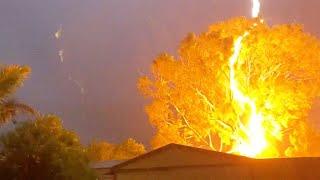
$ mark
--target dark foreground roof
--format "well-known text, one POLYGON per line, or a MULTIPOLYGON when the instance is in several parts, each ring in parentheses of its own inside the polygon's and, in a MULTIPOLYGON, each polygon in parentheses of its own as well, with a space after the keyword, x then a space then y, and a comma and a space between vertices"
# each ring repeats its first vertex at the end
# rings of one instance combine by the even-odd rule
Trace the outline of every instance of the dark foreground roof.
POLYGON ((98 162, 90 164, 90 167, 94 169, 110 168, 125 161, 126 160, 110 160, 106 161, 98 162))
POLYGON ((255 159, 213 151, 176 144, 170 144, 130 160, 119 163, 108 169, 107 174, 121 177, 130 174, 129 178, 134 174, 141 174, 145 173, 155 175, 157 178, 162 176, 167 178, 158 178, 161 179, 165 179, 179 173, 185 174, 190 173, 188 177, 197 174, 197 177, 189 179, 196 179, 199 177, 204 179, 220 177, 219 179, 232 179, 236 177, 255 179, 279 179, 283 178, 288 179, 320 179, 320 158, 314 157, 288 158, 262 159, 255 159))
MULTIPOLYGON (((205 149, 188 146, 177 144, 172 143, 137 157, 118 164, 112 167, 113 170, 120 169, 128 165, 141 161, 145 159, 149 159, 158 154, 163 153, 175 153, 175 166, 179 165, 183 166, 198 165, 214 165, 233 164, 251 160, 252 159, 242 156, 238 156, 230 154, 219 152, 209 150, 205 149), (192 160, 192 162, 187 162, 190 155, 195 156, 197 160, 192 160)), ((163 167, 170 166, 169 164, 164 164, 163 162, 155 161, 153 164, 153 166, 163 167)))

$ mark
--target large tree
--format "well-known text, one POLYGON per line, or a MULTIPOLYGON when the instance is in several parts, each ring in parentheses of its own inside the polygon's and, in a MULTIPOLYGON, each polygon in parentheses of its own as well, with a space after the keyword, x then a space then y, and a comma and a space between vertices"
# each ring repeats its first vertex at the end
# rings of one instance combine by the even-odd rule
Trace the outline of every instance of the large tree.
POLYGON ((19 113, 25 113, 33 115, 38 115, 38 112, 37 112, 32 108, 28 105, 19 102, 15 100, 10 99, 17 89, 22 86, 24 81, 26 80, 29 75, 31 71, 31 70, 28 66, 8 65, 4 65, 0 66, 0 125, 10 121, 13 120, 15 116, 19 113))
POLYGON ((77 135, 73 132, 64 129, 59 118, 55 116, 47 115, 49 116, 40 117, 34 121, 19 122, 14 130, 4 135, 0 139, 0 145, 1 149, 0 153, 0 177, 4 179, 32 180, 69 179, 67 180, 95 179, 95 175, 88 165, 89 161, 85 149, 81 144, 77 135))
POLYGON ((251 34, 243 38, 241 50, 237 62, 234 67, 235 75, 238 87, 256 106, 256 110, 263 116, 262 124, 266 138, 268 142, 267 151, 261 156, 288 156, 315 155, 316 150, 319 155, 319 142, 316 146, 317 134, 308 123, 308 114, 313 102, 320 94, 320 44, 318 39, 304 32, 300 25, 280 25, 271 27, 265 24, 243 18, 237 18, 228 21, 215 24, 210 27, 208 31, 199 35, 191 34, 183 40, 178 51, 178 56, 174 57, 167 54, 163 54, 156 58, 151 67, 152 76, 144 76, 139 79, 138 87, 145 96, 152 99, 151 104, 147 105, 146 110, 151 124, 156 127, 156 134, 151 142, 154 148, 173 142, 222 151, 229 152, 243 140, 247 139, 250 134, 246 130, 250 111, 247 107, 235 102, 235 97, 230 88, 230 59, 234 52, 234 41, 248 30, 251 34))

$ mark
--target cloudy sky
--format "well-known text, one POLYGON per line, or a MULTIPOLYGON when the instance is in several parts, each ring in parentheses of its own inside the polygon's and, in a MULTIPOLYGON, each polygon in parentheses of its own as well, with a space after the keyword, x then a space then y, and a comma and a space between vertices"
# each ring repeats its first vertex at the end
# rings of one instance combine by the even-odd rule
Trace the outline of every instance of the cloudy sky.
MULTIPOLYGON (((79 133, 84 143, 93 138, 117 142, 129 137, 133 137, 147 144, 153 132, 152 128, 149 124, 143 108, 147 101, 140 96, 136 88, 136 82, 139 74, 146 73, 153 59, 161 52, 168 52, 173 54, 182 38, 189 32, 204 32, 210 24, 236 16, 250 16, 250 0, 86 0, 0 0, 0 55, 1 63, 12 64, 26 64, 32 66, 33 74, 18 93, 18 98, 34 106, 43 112, 57 114, 61 116, 66 127, 79 133), (54 38, 54 32, 61 27, 63 30, 62 37, 59 41, 54 38), (60 61, 58 53, 60 49, 64 50, 64 62, 60 61)), ((319 37, 320 33, 320 24, 318 12, 320 1, 316 0, 262 0, 262 13, 267 22, 271 24, 286 23, 302 23, 307 31, 319 37)), ((313 110, 314 115, 319 117, 320 102, 313 110)))

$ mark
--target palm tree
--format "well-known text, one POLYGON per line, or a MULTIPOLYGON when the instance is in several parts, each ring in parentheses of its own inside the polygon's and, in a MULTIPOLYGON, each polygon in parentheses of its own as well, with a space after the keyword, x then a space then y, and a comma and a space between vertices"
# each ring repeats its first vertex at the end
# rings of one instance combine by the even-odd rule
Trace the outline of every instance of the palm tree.
POLYGON ((10 100, 9 98, 18 88, 22 86, 24 81, 26 80, 29 75, 31 71, 31 70, 28 66, 8 65, 4 65, 0 66, 0 125, 10 121, 15 122, 13 119, 17 114, 21 113, 25 113, 38 116, 36 115, 40 114, 28 105, 21 103, 18 102, 14 100, 10 100))
POLYGON ((15 125, 16 121, 14 118, 16 116, 21 113, 30 115, 39 117, 38 116, 40 115, 38 111, 35 110, 27 104, 21 103, 13 99, 9 99, 11 100, 4 100, 1 102, 0 103, 0 125, 10 121, 12 121, 15 125))

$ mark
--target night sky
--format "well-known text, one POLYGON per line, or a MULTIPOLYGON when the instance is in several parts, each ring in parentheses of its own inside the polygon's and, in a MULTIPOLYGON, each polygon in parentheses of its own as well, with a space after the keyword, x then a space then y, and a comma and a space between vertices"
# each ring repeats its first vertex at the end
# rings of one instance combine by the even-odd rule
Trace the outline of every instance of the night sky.
MULTIPOLYGON (((28 103, 45 113, 54 113, 62 117, 64 126, 77 132, 85 144, 92 139, 103 139, 113 142, 119 142, 131 136, 147 145, 154 131, 149 124, 143 107, 147 102, 138 92, 136 86, 137 79, 140 74, 148 73, 149 67, 153 60, 159 53, 166 52, 174 54, 180 41, 189 32, 204 32, 210 24, 236 16, 250 16, 251 0, 84 0, 0 0, 0 55, 1 63, 12 64, 29 64, 34 72, 17 95, 18 99, 28 103), (64 33, 59 41, 54 38, 54 33, 61 25, 64 33), (59 60, 58 51, 64 48, 64 63, 59 60)), ((304 24, 306 30, 314 35, 320 37, 320 25, 319 16, 320 0, 261 0, 263 17, 270 24, 298 22, 304 24)), ((315 120, 320 118, 320 103, 316 103, 312 111, 315 120)))

